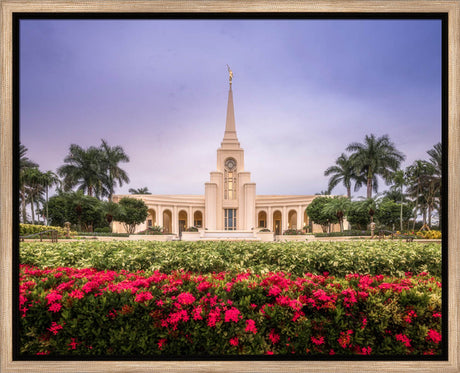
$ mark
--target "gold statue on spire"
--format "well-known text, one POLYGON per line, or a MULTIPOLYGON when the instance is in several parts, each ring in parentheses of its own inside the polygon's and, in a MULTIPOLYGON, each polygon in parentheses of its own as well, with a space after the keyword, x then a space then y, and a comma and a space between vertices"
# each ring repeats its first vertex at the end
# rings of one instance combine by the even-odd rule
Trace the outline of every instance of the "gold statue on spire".
POLYGON ((229 74, 229 79, 230 85, 232 84, 233 74, 233 73, 228 64, 225 66, 227 66, 229 74))

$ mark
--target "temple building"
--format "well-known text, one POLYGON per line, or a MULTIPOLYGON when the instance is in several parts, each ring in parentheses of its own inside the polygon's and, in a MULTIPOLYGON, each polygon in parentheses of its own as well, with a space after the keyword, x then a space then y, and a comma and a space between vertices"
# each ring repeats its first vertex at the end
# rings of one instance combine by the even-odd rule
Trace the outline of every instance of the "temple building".
MULTIPOLYGON (((318 232, 322 231, 320 226, 310 223, 305 211, 307 207, 317 195, 256 195, 256 182, 251 181, 251 173, 245 170, 244 159, 244 151, 238 140, 235 123, 232 84, 232 74, 230 69, 230 83, 224 136, 220 146, 217 150, 216 171, 211 171, 209 181, 205 183, 204 195, 113 195, 113 201, 117 202, 124 197, 142 199, 148 207, 149 214, 145 222, 137 226, 136 231, 141 231, 153 226, 162 226, 164 232, 180 236, 190 227, 197 227, 201 233, 203 239, 215 237, 220 238, 256 237, 256 233, 265 228, 264 231, 270 230, 271 236, 282 235, 287 229, 306 230, 313 232, 318 232)), ((124 228, 120 223, 114 222, 113 227, 113 232, 124 232, 124 228)))

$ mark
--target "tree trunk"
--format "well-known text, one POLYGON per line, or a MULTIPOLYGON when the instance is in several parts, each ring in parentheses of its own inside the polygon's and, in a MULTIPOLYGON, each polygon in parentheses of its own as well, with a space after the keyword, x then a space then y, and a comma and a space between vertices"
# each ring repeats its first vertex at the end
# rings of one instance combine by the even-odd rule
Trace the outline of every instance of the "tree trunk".
POLYGON ((349 187, 347 187, 347 198, 351 200, 351 188, 349 187))
POLYGON ((432 213, 432 207, 430 204, 428 207, 428 225, 431 230, 431 224, 432 224, 431 222, 432 218, 431 220, 432 215, 431 217, 432 213))
POLYGON ((48 186, 46 186, 46 226, 50 225, 49 224, 48 215, 48 186))
POLYGON ((372 178, 368 178, 367 181, 367 197, 368 199, 372 197, 372 178))
POLYGON ((401 201, 400 218, 400 230, 402 233, 403 229, 403 188, 401 186, 401 201))
POLYGON ((25 189, 23 186, 22 191, 22 212, 23 224, 25 224, 27 223, 26 206, 26 196, 25 189))
POLYGON ((33 226, 35 224, 34 211, 34 203, 33 196, 31 196, 31 203, 30 201, 31 207, 31 214, 32 222, 33 226))

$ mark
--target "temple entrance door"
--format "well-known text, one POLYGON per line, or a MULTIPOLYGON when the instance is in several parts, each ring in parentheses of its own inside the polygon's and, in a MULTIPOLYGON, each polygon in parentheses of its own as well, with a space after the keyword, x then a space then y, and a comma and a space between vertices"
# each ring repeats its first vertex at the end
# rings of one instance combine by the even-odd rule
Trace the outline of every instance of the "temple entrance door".
POLYGON ((273 214, 273 231, 275 234, 276 235, 281 235, 282 233, 282 216, 280 211, 275 211, 273 214))
POLYGON ((281 220, 275 220, 275 233, 276 235, 280 235, 281 233, 281 220))
POLYGON ((182 232, 185 230, 186 222, 185 220, 179 220, 179 237, 183 236, 182 235, 182 232))
POLYGON ((179 213, 178 219, 179 227, 179 237, 183 236, 182 235, 182 232, 186 230, 187 226, 187 215, 186 211, 182 210, 179 213))

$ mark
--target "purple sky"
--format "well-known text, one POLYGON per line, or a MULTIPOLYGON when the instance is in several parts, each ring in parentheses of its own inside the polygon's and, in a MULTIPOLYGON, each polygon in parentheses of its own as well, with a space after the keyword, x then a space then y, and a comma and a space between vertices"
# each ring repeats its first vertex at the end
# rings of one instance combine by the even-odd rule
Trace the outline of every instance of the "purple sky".
MULTIPOLYGON (((406 156, 405 167, 417 159, 427 158, 426 151, 441 140, 441 21, 431 20, 388 21, 384 20, 282 20, 276 21, 254 20, 151 20, 22 20, 20 26, 20 140, 29 150, 29 158, 40 164, 40 169, 55 171, 62 164, 71 143, 86 147, 100 144, 102 137, 111 145, 122 145, 131 162, 122 165, 131 179, 130 183, 116 189, 116 193, 128 193, 129 188, 148 187, 153 194, 204 194, 204 184, 216 167, 216 152, 224 133, 228 88, 227 63, 234 72, 233 88, 237 134, 241 145, 245 150, 245 167, 257 184, 256 194, 314 194, 328 188, 324 172, 351 142, 363 142, 365 134, 387 135, 406 156)), ((345 194, 345 188, 337 186, 333 194, 345 194)), ((363 187, 358 194, 366 194, 363 187)))

